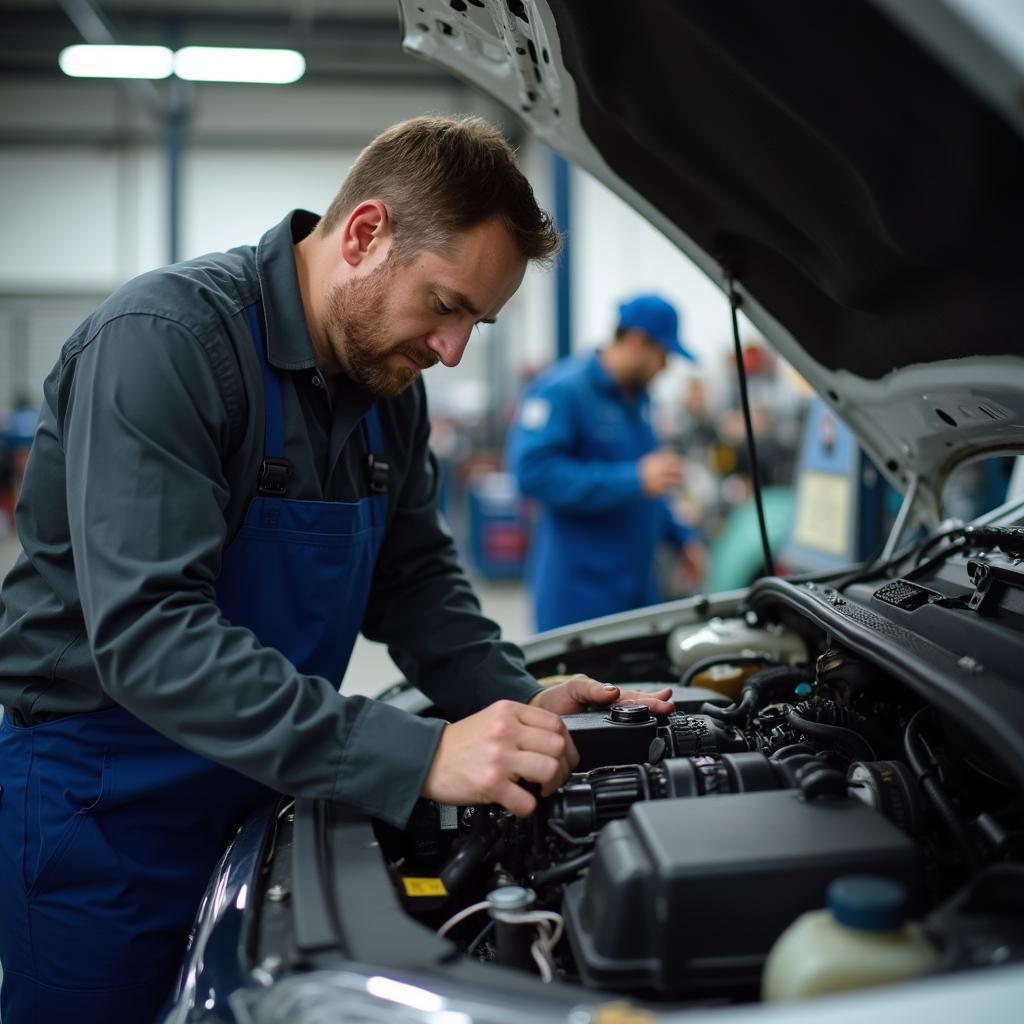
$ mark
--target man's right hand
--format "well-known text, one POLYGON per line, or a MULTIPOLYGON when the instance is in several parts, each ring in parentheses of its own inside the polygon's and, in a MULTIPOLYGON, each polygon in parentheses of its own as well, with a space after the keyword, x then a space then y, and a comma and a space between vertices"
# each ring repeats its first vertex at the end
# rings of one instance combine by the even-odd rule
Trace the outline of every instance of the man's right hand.
POLYGON ((639 475, 642 488, 647 497, 657 497, 665 494, 681 485, 683 472, 683 460, 673 452, 665 450, 658 450, 649 453, 639 460, 639 475))
POLYGON ((519 784, 519 780, 540 783, 542 796, 550 795, 566 780, 579 761, 578 754, 560 716, 544 709, 508 700, 502 700, 467 718, 446 726, 421 792, 423 796, 441 803, 458 805, 499 804, 516 816, 526 817, 536 808, 536 799, 519 784))

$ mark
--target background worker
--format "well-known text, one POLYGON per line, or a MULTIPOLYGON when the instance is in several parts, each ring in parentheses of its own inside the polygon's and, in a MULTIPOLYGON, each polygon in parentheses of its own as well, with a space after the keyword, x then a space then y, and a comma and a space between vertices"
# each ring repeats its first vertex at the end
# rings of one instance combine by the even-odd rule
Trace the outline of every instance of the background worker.
POLYGON ((24 395, 16 395, 0 429, 0 538, 4 537, 13 527, 13 515, 33 438, 38 416, 37 410, 24 395))
MULTIPOLYGON (((581 676, 542 691, 478 606, 436 512, 437 472, 429 450, 423 368, 459 363, 476 322, 493 320, 521 283, 528 262, 549 259, 559 242, 501 134, 480 119, 417 118, 384 131, 358 158, 323 218, 296 210, 252 245, 145 274, 121 288, 74 332, 44 386, 44 400, 16 519, 23 550, 0 591, 0 871, 0 1015, 5 1023, 134 1024, 152 1020, 174 979, 199 898, 231 832, 271 792, 340 801, 401 828, 420 794, 450 804, 497 803, 522 816, 536 804, 519 780, 538 783, 546 795, 563 782, 578 758, 559 715, 616 699, 620 691, 581 676), (396 662, 455 722, 420 719, 368 698, 340 696, 338 689, 359 631, 388 645, 396 662)), ((660 713, 671 709, 663 693, 642 698, 660 713)))
POLYGON ((669 355, 694 358, 679 340, 679 317, 673 305, 657 295, 639 295, 621 304, 614 340, 604 349, 556 364, 533 382, 522 400, 507 444, 506 461, 523 494, 538 501, 540 509, 527 565, 537 629, 544 630, 657 602, 660 598, 653 561, 658 543, 669 542, 681 552, 684 568, 691 578, 701 578, 705 554, 692 528, 674 518, 665 497, 682 483, 683 463, 678 455, 659 448, 650 421, 649 383, 666 367, 669 355))

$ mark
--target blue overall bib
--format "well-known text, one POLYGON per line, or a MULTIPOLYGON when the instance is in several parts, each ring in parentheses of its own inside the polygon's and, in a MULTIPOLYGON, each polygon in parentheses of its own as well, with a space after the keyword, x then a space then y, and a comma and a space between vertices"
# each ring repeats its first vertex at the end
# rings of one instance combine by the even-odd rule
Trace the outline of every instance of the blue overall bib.
MULTIPOLYGON (((117 706, 29 727, 17 727, 5 716, 0 727, 0 952, 4 972, 0 1012, 4 1024, 141 1024, 152 1021, 173 984, 198 902, 227 841, 248 812, 273 794, 255 781, 182 748, 117 706)), ((283 468, 283 416, 280 384, 267 361, 260 309, 246 310, 261 365, 266 412, 265 453, 259 494, 250 502, 242 527, 225 550, 216 589, 218 605, 229 622, 250 628, 264 645, 278 648, 300 671, 340 682, 361 625, 387 515, 386 462, 371 456, 371 495, 353 503, 287 499, 271 470, 283 468)), ((383 452, 377 408, 372 408, 361 425, 371 454, 383 452)))

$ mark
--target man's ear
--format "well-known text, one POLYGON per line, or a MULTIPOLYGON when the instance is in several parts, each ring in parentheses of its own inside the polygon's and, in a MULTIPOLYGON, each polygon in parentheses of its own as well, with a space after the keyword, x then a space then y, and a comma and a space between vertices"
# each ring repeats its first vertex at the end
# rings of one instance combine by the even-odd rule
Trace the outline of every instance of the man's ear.
POLYGON ((356 206, 350 213, 343 224, 340 239, 342 257, 350 266, 357 267, 368 259, 372 259, 388 248, 391 240, 390 221, 387 206, 379 200, 367 200, 356 206))

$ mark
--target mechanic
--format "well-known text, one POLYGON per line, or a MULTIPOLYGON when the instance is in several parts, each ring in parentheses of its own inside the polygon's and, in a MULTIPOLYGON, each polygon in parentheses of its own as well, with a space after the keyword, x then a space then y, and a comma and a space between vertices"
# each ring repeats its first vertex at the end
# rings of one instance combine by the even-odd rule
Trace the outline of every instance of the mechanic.
MULTIPOLYGON (((402 827, 419 795, 453 804, 496 803, 525 816, 536 804, 520 779, 551 793, 578 760, 559 715, 617 699, 621 691, 581 676, 542 690, 479 607, 436 512, 437 472, 428 448, 428 419, 420 371, 436 362, 457 365, 476 323, 492 321, 519 286, 528 262, 550 260, 560 241, 500 133, 478 118, 417 118, 386 130, 361 153, 323 218, 295 210, 253 246, 210 255, 144 275, 121 288, 74 332, 45 384, 43 406, 16 516, 23 549, 0 594, 0 699, 6 708, 0 739, 0 949, 3 1023, 152 1021, 173 982, 197 905, 225 842, 248 811, 277 793, 335 800, 402 827), (388 646, 404 673, 457 722, 422 719, 367 698, 337 692, 359 630, 388 646)), ((641 697, 660 714, 671 708, 664 692, 641 697)))
POLYGON ((704 566, 704 549, 691 526, 674 519, 665 496, 682 484, 683 462, 676 453, 659 448, 651 425, 648 385, 666 366, 669 354, 695 359, 679 340, 679 318, 675 307, 657 295, 639 295, 620 304, 614 341, 601 351, 559 362, 535 380, 522 399, 506 448, 506 462, 525 495, 538 501, 540 509, 527 566, 537 629, 545 630, 654 603, 661 599, 654 570, 658 544, 665 540, 681 551, 681 570, 689 580, 700 580, 704 566))

